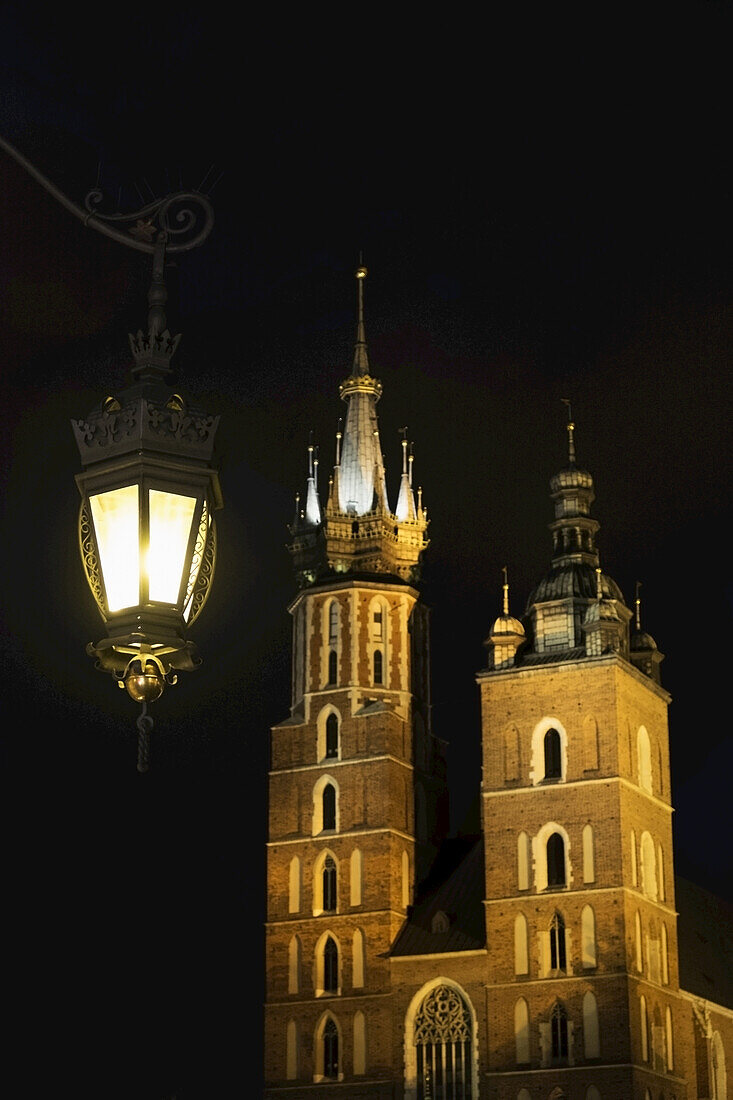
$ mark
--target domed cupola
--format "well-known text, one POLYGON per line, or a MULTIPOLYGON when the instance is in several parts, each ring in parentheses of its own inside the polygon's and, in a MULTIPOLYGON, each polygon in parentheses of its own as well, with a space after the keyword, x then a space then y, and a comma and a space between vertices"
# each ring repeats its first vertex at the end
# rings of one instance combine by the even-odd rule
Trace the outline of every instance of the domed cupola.
POLYGON ((653 637, 641 628, 639 589, 642 585, 638 581, 636 587, 634 628, 631 634, 630 643, 630 659, 632 664, 642 672, 658 683, 661 683, 660 666, 664 656, 659 650, 653 637))
POLYGON ((493 624, 489 635, 484 644, 489 652, 489 665, 494 669, 511 667, 516 663, 518 652, 526 644, 526 636, 524 628, 521 622, 509 614, 507 568, 503 567, 504 580, 503 587, 503 599, 502 614, 497 617, 493 624))
POLYGON ((554 509, 554 520, 550 523, 553 551, 551 568, 530 595, 524 618, 530 626, 534 653, 539 654, 559 654, 573 650, 573 656, 595 655, 611 648, 628 656, 628 622, 632 614, 625 605, 622 592, 614 580, 601 572, 595 539, 600 525, 589 513, 595 497, 591 474, 576 465, 574 427, 568 404, 568 465, 550 479, 550 488, 554 509))

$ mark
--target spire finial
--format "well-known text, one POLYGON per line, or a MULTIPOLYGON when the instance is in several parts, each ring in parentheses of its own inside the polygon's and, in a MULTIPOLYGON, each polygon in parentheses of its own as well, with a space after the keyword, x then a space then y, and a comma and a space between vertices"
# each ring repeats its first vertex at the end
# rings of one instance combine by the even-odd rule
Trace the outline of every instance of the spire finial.
POLYGON ((508 582, 508 575, 507 566, 502 566, 503 580, 503 615, 508 616, 509 612, 509 606, 508 591, 509 587, 508 582))
POLYGON ((357 343, 356 341, 353 373, 355 376, 368 375, 369 373, 366 347, 363 300, 363 283, 367 275, 367 270, 362 261, 362 255, 360 251, 359 266, 355 273, 357 281, 358 293, 357 343))
POLYGON ((568 410, 568 422, 567 424, 568 438, 569 464, 574 467, 576 458, 575 454, 574 435, 575 425, 572 418, 571 401, 563 398, 562 403, 566 405, 568 410))
POLYGON ((640 594, 641 582, 637 581, 636 583, 635 600, 635 620, 637 633, 641 631, 640 608, 641 601, 640 598, 640 594))
POLYGON ((401 446, 403 454, 402 473, 407 474, 407 450, 408 446, 407 439, 407 426, 403 426, 397 430, 402 438, 401 446))
POLYGON ((595 570, 596 574, 597 596, 599 603, 602 599, 602 571, 599 565, 595 570))

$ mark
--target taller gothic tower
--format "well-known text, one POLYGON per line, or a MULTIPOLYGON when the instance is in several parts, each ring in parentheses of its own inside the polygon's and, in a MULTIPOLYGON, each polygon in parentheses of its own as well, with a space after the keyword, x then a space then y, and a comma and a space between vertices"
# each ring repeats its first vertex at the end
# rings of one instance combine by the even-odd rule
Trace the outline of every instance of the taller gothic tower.
POLYGON ((364 267, 358 267, 357 334, 352 370, 339 389, 347 408, 342 432, 337 433, 334 464, 325 507, 320 502, 317 450, 309 446, 306 497, 297 499, 290 545, 299 590, 289 608, 294 623, 291 714, 272 730, 269 794, 266 953, 266 1076, 268 1095, 319 1096, 319 1083, 355 1079, 351 1096, 376 1096, 392 1077, 389 950, 413 900, 415 884, 431 860, 444 830, 445 747, 431 735, 428 613, 417 592, 422 555, 428 541, 426 511, 412 484, 412 454, 404 436, 396 506, 390 507, 377 416, 382 385, 370 372, 364 326, 364 267), (366 1065, 367 1033, 371 1055, 366 1065))

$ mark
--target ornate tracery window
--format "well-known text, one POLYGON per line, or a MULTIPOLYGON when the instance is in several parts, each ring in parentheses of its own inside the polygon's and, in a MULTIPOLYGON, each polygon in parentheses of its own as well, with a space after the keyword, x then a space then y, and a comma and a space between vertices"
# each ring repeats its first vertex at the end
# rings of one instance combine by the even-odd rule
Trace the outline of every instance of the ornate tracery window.
POLYGON ((471 1046, 471 1020, 468 1007, 455 989, 441 984, 432 989, 423 1002, 415 1018, 414 1039, 417 1055, 417 1100, 468 1100, 472 1097, 471 1046))

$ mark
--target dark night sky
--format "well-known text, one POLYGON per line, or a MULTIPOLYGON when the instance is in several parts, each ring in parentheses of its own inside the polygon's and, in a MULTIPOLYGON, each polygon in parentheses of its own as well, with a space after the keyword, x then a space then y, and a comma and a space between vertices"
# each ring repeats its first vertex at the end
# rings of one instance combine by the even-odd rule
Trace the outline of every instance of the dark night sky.
MULTIPOLYGON (((723 4, 683 6, 675 25, 572 26, 525 27, 393 29, 389 47, 340 27, 328 47, 316 25, 235 32, 190 13, 135 19, 93 41, 72 25, 37 24, 30 9, 0 14, 0 132, 77 204, 99 179, 112 208, 136 209, 142 195, 214 182, 215 227, 208 241, 169 269, 170 327, 184 334, 175 362, 181 387, 222 418, 218 439, 223 498, 216 584, 194 634, 205 663, 156 704, 152 772, 135 772, 135 707, 85 656, 84 644, 103 635, 79 564, 76 538, 78 457, 69 424, 128 378, 127 334, 144 324, 149 260, 83 226, 0 151, 0 319, 6 567, 2 614, 8 859, 18 876, 19 1032, 47 1033, 54 1079, 74 1083, 76 1095, 164 1098, 236 1096, 259 1073, 267 729, 288 713, 290 600, 294 590, 285 544, 295 491, 304 488, 306 444, 312 429, 327 473, 355 336, 355 266, 364 251, 369 362, 384 386, 379 422, 393 496, 399 469, 399 427, 406 423, 415 445, 415 473, 431 517, 425 593, 433 609, 435 729, 448 740, 456 790, 452 824, 459 828, 474 796, 479 748, 476 672, 484 662, 483 640, 499 607, 502 565, 508 565, 514 614, 550 563, 548 479, 565 460, 564 398, 572 399, 579 462, 594 474, 601 561, 631 602, 641 580, 643 623, 666 655, 662 680, 673 696, 670 721, 677 871, 732 898, 728 782, 733 763, 727 708, 727 644, 732 636, 730 370, 733 283, 727 82, 731 14, 723 4)), ((49 1064, 27 1061, 28 1096, 49 1064)))

